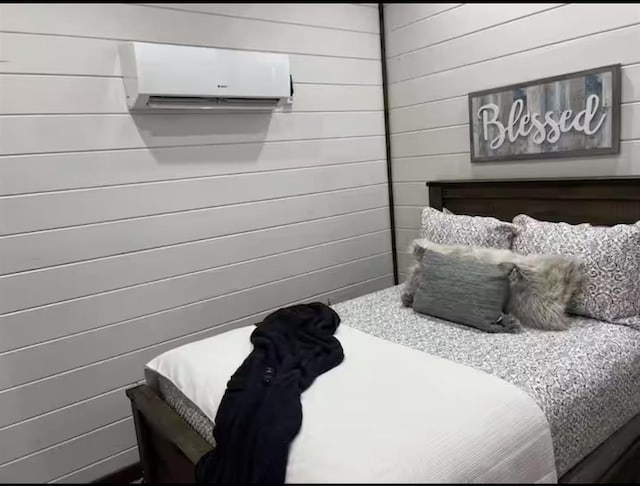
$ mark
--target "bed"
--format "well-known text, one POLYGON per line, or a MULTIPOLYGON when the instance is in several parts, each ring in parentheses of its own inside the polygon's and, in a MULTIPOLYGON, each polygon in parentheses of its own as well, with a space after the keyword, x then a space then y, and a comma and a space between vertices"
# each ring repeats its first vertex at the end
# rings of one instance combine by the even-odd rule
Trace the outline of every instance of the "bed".
MULTIPOLYGON (((634 481, 640 478, 640 330, 576 317, 570 331, 550 334, 530 329, 519 335, 488 336, 438 319, 415 315, 411 309, 402 308, 399 302, 399 287, 394 287, 335 305, 345 325, 377 337, 472 367, 512 383, 532 397, 543 411, 550 425, 557 472, 561 482, 591 482, 634 481)), ((587 221, 601 225, 640 221, 640 178, 592 179, 480 181, 442 181, 428 183, 430 204, 437 209, 447 208, 455 213, 496 217, 508 221, 521 212, 539 219, 575 223, 587 221)), ((195 462, 212 447, 211 420, 167 380, 148 370, 146 384, 126 391, 132 404, 144 477, 149 482, 192 482, 195 462)))

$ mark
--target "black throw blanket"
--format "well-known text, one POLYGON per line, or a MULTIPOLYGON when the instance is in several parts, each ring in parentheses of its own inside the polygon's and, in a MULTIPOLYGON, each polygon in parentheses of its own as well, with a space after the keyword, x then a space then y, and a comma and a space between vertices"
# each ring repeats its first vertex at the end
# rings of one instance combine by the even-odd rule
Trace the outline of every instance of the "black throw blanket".
POLYGON ((302 422, 301 393, 311 385, 316 377, 341 363, 344 357, 340 342, 333 336, 340 322, 339 316, 328 306, 318 302, 279 309, 265 318, 252 333, 250 338, 254 348, 230 379, 216 415, 213 433, 216 443, 216 447, 199 460, 195 471, 197 483, 284 483, 290 444, 298 433, 302 422))

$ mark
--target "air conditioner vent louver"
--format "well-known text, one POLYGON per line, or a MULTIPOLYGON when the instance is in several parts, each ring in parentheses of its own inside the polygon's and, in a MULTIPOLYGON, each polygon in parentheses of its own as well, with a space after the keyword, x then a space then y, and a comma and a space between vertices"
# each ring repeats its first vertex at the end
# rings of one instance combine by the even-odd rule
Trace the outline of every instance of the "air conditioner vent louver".
POLYGON ((162 109, 179 110, 252 110, 263 111, 272 110, 290 101, 292 90, 288 55, 279 54, 198 47, 126 42, 120 46, 120 59, 129 110, 158 110, 162 109))
POLYGON ((230 107, 241 109, 267 109, 271 110, 278 107, 280 100, 276 98, 233 98, 211 97, 183 97, 161 96, 149 96, 147 103, 148 108, 179 109, 212 109, 230 107))

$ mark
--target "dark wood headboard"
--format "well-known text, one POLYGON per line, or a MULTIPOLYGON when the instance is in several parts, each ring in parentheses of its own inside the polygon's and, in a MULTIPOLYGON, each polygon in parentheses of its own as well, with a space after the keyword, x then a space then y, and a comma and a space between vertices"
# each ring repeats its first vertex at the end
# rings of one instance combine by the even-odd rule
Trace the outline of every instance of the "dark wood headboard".
POLYGON ((618 177, 612 178, 521 179, 501 180, 457 180, 428 182, 430 206, 441 210, 444 206, 454 213, 483 216, 492 216, 509 222, 517 214, 524 213, 541 220, 552 221, 563 221, 574 224, 585 222, 589 222, 595 225, 612 225, 620 223, 633 223, 640 220, 640 177, 618 177))

